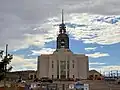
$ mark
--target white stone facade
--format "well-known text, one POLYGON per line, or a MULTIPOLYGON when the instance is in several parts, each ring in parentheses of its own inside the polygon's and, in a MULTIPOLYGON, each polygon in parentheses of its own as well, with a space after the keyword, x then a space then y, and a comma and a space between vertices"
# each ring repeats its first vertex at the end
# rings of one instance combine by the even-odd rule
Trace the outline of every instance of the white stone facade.
POLYGON ((68 78, 74 78, 87 79, 88 77, 88 73, 89 69, 88 64, 88 57, 83 54, 74 54, 68 49, 60 48, 62 49, 59 49, 53 52, 55 53, 51 54, 42 54, 42 55, 38 57, 37 76, 38 78, 47 77, 56 79, 59 78, 57 79, 65 78, 63 79, 68 78))

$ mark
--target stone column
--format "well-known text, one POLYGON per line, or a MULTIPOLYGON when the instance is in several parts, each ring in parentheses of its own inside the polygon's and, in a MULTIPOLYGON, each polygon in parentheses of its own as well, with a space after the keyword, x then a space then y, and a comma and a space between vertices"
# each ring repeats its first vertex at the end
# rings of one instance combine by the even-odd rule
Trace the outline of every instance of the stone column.
POLYGON ((37 78, 40 78, 40 56, 38 56, 37 65, 37 78))
POLYGON ((59 80, 61 77, 61 66, 60 68, 61 64, 59 59, 59 80))
POLYGON ((67 74, 68 76, 67 69, 67 57, 66 60, 66 80, 67 78, 67 74))

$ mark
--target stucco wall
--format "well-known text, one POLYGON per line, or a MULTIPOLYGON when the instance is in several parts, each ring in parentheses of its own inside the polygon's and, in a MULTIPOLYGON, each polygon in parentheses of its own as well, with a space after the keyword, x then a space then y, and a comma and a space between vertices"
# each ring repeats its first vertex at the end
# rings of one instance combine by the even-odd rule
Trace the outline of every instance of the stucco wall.
MULTIPOLYGON (((69 69, 69 77, 72 78, 73 78, 73 74, 75 77, 76 78, 87 79, 88 75, 88 69, 89 71, 88 62, 88 57, 83 54, 73 54, 72 52, 68 51, 65 50, 65 49, 62 49, 58 50, 59 51, 52 53, 54 54, 46 55, 42 55, 39 57, 38 58, 38 77, 42 77, 46 76, 50 78, 52 78, 52 74, 54 77, 55 78, 57 78, 57 59, 60 63, 60 61, 65 61, 69 60, 69 66, 70 64, 69 69), (52 61, 54 66, 52 69, 52 61), (73 59, 74 61, 74 69, 73 66, 73 59)), ((68 74, 67 72, 66 74, 68 74)))
POLYGON ((44 77, 48 77, 49 69, 49 55, 40 55, 42 56, 38 57, 38 78, 44 77))

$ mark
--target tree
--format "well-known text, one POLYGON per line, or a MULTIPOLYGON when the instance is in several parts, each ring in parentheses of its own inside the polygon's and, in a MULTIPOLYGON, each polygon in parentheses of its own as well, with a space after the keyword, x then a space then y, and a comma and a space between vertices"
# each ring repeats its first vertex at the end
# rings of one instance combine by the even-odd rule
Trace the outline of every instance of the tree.
POLYGON ((9 45, 6 45, 6 54, 7 55, 3 56, 4 51, 0 51, 0 59, 1 57, 0 66, 0 81, 5 79, 6 77, 6 73, 10 71, 11 69, 12 71, 12 66, 9 66, 7 69, 7 65, 9 65, 13 57, 13 55, 7 54, 7 46, 9 45))

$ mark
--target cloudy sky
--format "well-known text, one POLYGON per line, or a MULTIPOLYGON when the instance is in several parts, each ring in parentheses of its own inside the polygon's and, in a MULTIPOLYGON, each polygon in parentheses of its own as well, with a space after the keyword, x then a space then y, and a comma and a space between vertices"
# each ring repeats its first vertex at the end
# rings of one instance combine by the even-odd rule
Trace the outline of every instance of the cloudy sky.
POLYGON ((13 71, 16 70, 23 70, 32 69, 36 70, 36 68, 37 56, 43 53, 51 53, 55 50, 56 46, 56 39, 58 32, 58 26, 61 22, 61 9, 65 9, 64 10, 65 23, 67 27, 67 32, 70 38, 70 49, 75 53, 83 53, 89 56, 89 64, 90 69, 95 69, 99 71, 120 70, 120 48, 119 50, 120 44, 120 9, 119 11, 120 5, 120 1, 118 0, 0 0, 0 50, 4 50, 5 48, 5 44, 9 44, 9 53, 13 54, 14 56, 13 60, 12 60, 11 64, 13 67, 13 71))

